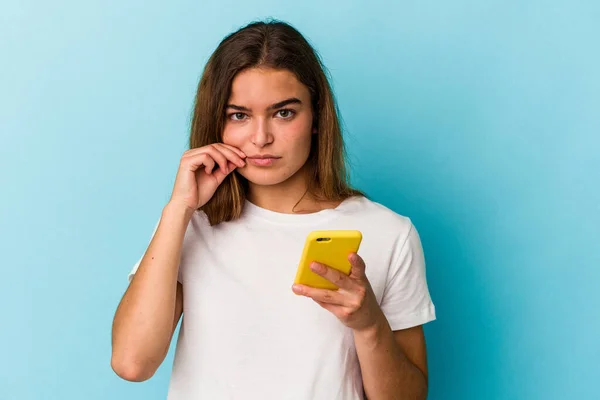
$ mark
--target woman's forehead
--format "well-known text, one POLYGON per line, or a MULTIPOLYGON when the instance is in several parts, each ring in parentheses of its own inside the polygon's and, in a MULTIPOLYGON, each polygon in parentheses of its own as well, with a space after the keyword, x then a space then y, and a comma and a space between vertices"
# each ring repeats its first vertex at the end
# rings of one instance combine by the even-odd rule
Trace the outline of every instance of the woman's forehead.
POLYGON ((289 98, 298 98, 304 103, 309 102, 310 94, 307 87, 296 78, 295 74, 287 70, 279 70, 263 68, 251 68, 243 71, 237 74, 232 83, 231 94, 228 102, 249 108, 256 107, 266 107, 289 98))

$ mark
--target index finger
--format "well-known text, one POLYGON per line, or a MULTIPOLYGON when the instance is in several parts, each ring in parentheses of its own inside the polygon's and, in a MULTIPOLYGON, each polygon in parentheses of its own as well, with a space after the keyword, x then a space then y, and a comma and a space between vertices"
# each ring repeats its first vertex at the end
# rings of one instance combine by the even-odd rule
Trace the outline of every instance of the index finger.
POLYGON ((226 160, 228 160, 235 164, 239 167, 243 167, 245 164, 244 158, 238 155, 238 153, 226 146, 220 146, 214 145, 212 147, 214 152, 218 153, 221 156, 226 160))
POLYGON ((242 159, 246 157, 245 153, 244 153, 239 149, 236 147, 223 143, 217 143, 217 144, 225 147, 233 151, 241 157, 242 159))
POLYGON ((351 282, 347 275, 339 271, 324 264, 316 262, 312 262, 310 265, 310 269, 317 274, 323 277, 340 288, 351 289, 353 282, 351 282))

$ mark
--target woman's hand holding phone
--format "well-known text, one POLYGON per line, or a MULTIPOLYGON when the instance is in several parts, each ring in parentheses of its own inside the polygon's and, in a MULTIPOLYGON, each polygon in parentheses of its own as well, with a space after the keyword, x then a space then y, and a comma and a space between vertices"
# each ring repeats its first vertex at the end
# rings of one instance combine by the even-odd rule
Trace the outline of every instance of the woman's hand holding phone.
POLYGON ((238 148, 221 143, 215 143, 203 147, 187 150, 181 158, 172 194, 169 203, 185 207, 186 211, 194 211, 204 205, 210 200, 225 177, 238 168, 244 167, 246 155, 238 148))
POLYGON ((292 288, 295 293, 310 298, 322 307, 336 316, 343 324, 356 331, 361 331, 369 329, 381 322, 385 317, 377 302, 375 295, 365 273, 365 264, 362 258, 356 253, 349 253, 348 259, 351 265, 349 276, 334 268, 318 262, 311 262, 310 269, 338 287, 336 290, 317 288, 299 284, 294 284, 292 288))

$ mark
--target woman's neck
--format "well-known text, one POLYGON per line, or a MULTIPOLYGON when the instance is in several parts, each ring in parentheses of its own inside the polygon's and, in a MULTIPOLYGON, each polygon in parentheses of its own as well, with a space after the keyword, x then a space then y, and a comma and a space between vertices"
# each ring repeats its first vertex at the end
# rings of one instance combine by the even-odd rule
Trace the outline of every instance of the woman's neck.
POLYGON ((308 191, 308 182, 305 174, 300 172, 280 184, 264 186, 250 183, 247 197, 250 202, 262 208, 281 213, 310 213, 319 211, 326 208, 335 208, 340 202, 330 202, 320 200, 308 191))

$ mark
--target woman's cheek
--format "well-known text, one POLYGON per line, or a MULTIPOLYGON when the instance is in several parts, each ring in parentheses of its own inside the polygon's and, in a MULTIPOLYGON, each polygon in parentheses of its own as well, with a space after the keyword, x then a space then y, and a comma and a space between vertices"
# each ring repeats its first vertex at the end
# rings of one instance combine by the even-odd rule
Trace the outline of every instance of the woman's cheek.
POLYGON ((229 126, 226 125, 223 132, 222 139, 223 143, 236 147, 238 147, 242 144, 243 140, 243 130, 239 129, 239 127, 229 126))
POLYGON ((305 138, 310 137, 311 131, 311 126, 310 121, 306 121, 303 119, 297 119, 285 125, 281 131, 286 137, 292 139, 296 141, 301 141, 305 138))

